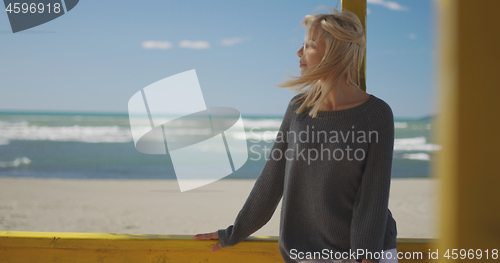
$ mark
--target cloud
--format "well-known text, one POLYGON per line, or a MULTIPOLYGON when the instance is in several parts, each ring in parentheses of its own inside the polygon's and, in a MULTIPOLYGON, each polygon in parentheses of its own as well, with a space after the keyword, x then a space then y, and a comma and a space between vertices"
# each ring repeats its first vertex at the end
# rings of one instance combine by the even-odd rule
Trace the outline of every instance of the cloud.
POLYGON ((392 1, 380 0, 367 0, 368 5, 369 4, 373 4, 380 5, 389 9, 397 11, 407 11, 410 9, 397 3, 392 1))
POLYGON ((236 44, 243 43, 241 42, 247 41, 243 38, 235 37, 233 38, 225 38, 221 40, 220 44, 223 46, 232 46, 236 44))
POLYGON ((367 15, 371 13, 371 10, 367 8, 367 15))
POLYGON ((411 33, 409 35, 410 40, 411 38, 412 40, 417 38, 417 36, 415 34, 411 33))
POLYGON ((166 41, 156 41, 150 40, 152 41, 145 41, 141 43, 142 48, 147 49, 171 49, 173 46, 170 42, 166 41))
POLYGON ((196 49, 206 49, 210 47, 210 46, 209 42, 205 41, 194 41, 184 40, 179 43, 179 47, 185 48, 196 49))

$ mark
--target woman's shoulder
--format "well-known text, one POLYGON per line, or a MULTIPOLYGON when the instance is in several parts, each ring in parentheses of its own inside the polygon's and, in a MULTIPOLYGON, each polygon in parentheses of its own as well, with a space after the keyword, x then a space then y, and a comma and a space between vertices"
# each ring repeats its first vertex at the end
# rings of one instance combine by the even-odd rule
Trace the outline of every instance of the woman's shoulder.
POLYGON ((371 94, 373 101, 373 111, 371 111, 375 114, 381 114, 392 118, 394 117, 391 106, 384 100, 372 94, 371 94))
POLYGON ((295 95, 290 99, 290 100, 287 106, 287 111, 293 108, 298 108, 301 104, 303 100, 300 100, 300 96, 301 97, 305 94, 303 93, 299 93, 295 95))
POLYGON ((288 104, 285 112, 284 119, 289 119, 294 117, 292 116, 297 114, 295 112, 302 103, 303 99, 302 101, 298 100, 304 93, 301 93, 294 95, 288 104))
POLYGON ((367 121, 371 124, 373 129, 394 129, 394 117, 392 109, 388 103, 384 100, 372 94, 370 99, 372 100, 371 105, 365 114, 367 121))
POLYGON ((305 95, 305 93, 301 93, 303 92, 297 94, 290 100, 290 104, 294 104, 294 101, 300 98, 305 95))
POLYGON ((382 116, 393 118, 393 113, 392 109, 388 103, 384 100, 372 94, 370 94, 371 98, 369 99, 373 100, 371 113, 382 116))
POLYGON ((297 109, 302 104, 304 100, 303 95, 304 97, 305 93, 299 93, 295 95, 294 95, 290 101, 289 100, 288 108, 292 108, 297 109))

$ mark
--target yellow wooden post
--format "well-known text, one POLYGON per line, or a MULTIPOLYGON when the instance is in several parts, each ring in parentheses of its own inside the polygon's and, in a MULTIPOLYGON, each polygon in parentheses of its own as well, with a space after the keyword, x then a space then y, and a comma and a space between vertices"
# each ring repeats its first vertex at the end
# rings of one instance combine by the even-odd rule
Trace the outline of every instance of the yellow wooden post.
POLYGON ((500 175, 498 163, 500 144, 499 132, 500 128, 500 112, 498 75, 500 71, 500 14, 500 1, 488 0, 438 0, 436 4, 439 27, 437 32, 439 61, 438 83, 440 107, 437 121, 438 129, 437 138, 443 149, 437 154, 435 173, 441 181, 439 215, 440 241, 435 249, 439 249, 439 259, 448 262, 444 256, 447 250, 452 257, 454 248, 460 261, 460 249, 473 250, 474 254, 467 254, 468 258, 477 258, 479 248, 482 252, 482 262, 494 262, 492 249, 500 249, 500 175), (486 253, 490 255, 486 261, 486 253))
MULTIPOLYGON (((347 10, 357 15, 361 22, 365 32, 365 36, 367 36, 366 33, 367 33, 366 22, 367 0, 342 0, 341 3, 342 10, 347 10)), ((365 52, 363 62, 360 71, 360 88, 365 91, 366 91, 366 49, 365 52)))

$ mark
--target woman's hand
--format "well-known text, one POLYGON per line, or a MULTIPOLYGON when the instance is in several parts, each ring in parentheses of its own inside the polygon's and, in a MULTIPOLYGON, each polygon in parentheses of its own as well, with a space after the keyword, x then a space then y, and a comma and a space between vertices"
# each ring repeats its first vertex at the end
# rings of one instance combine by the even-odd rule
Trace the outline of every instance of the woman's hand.
MULTIPOLYGON (((218 231, 215 232, 210 233, 198 234, 193 236, 193 239, 198 240, 219 240, 218 231)), ((216 251, 222 248, 221 244, 219 243, 217 243, 217 244, 213 246, 211 250, 214 251, 216 251)))

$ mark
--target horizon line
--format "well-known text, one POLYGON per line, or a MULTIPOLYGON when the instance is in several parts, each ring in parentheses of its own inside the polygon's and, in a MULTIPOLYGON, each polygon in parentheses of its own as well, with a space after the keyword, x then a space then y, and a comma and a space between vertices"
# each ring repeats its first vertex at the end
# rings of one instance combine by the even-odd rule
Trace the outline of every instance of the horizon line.
MULTIPOLYGON (((128 112, 109 112, 101 111, 103 112, 81 111, 69 111, 47 110, 16 110, 0 109, 0 115, 10 114, 17 115, 75 115, 98 116, 129 116, 128 112)), ((427 114, 416 117, 402 116, 394 116, 394 119, 401 119, 416 120, 432 118, 436 117, 437 113, 433 113, 431 114, 427 114)), ((279 118, 283 118, 283 115, 275 114, 240 114, 244 117, 260 117, 279 118)))

